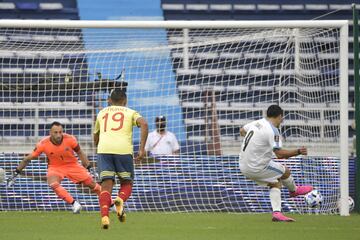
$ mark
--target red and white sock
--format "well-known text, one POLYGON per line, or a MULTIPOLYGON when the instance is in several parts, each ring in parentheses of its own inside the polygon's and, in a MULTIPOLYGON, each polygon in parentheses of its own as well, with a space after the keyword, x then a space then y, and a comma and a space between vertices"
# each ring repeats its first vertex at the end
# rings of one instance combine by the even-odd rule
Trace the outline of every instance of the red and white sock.
POLYGON ((132 182, 123 182, 125 183, 121 183, 121 185, 120 189, 118 193, 118 195, 124 202, 131 196, 132 192, 132 184, 133 186, 132 182))
POLYGON ((109 209, 111 205, 112 201, 111 199, 111 195, 110 193, 106 191, 102 191, 99 196, 99 200, 101 216, 103 217, 105 216, 109 216, 109 209))

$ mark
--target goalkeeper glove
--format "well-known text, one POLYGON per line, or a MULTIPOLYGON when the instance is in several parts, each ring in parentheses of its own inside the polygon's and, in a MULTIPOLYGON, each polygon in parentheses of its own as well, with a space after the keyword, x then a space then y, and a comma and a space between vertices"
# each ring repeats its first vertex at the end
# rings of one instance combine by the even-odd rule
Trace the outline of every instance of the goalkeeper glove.
POLYGON ((87 169, 92 177, 96 180, 97 179, 99 179, 99 176, 96 170, 94 170, 96 169, 90 166, 88 166, 87 169))
POLYGON ((20 175, 21 171, 17 169, 13 172, 13 175, 7 179, 7 187, 11 187, 15 184, 16 180, 16 178, 20 175))

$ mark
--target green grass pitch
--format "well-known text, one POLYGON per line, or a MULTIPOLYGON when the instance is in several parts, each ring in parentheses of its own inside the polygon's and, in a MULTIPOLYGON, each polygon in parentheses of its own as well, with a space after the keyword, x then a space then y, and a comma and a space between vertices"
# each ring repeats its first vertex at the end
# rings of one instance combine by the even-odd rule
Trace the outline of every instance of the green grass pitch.
POLYGON ((284 239, 312 239, 319 240, 344 239, 348 240, 355 239, 360 239, 360 215, 354 213, 349 217, 342 217, 335 215, 288 215, 298 220, 293 223, 274 223, 270 221, 270 214, 239 214, 217 213, 163 213, 131 212, 127 214, 127 223, 119 223, 113 212, 110 218, 112 223, 107 231, 100 228, 100 217, 98 212, 84 212, 75 215, 70 212, 0 212, 0 240, 16 239, 37 240, 93 240, 97 239, 150 240, 177 240, 192 239, 197 240, 226 239, 275 239, 279 240, 284 239))

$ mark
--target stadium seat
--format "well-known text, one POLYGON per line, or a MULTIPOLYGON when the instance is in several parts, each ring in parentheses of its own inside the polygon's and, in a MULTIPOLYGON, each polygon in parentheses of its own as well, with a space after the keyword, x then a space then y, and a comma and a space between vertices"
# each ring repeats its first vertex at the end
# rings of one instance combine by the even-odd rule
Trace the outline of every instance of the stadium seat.
POLYGON ((302 4, 281 4, 281 10, 288 11, 300 11, 304 9, 304 5, 302 4))
POLYGON ((19 74, 23 73, 23 69, 21 68, 0 68, 0 72, 4 74, 19 74))
POLYGON ((25 74, 45 74, 47 71, 47 69, 45 68, 25 68, 24 71, 25 74))
POLYGON ((184 10, 185 8, 184 9, 184 4, 174 3, 163 3, 162 5, 162 9, 167 11, 178 10, 184 10))
POLYGON ((278 4, 258 4, 257 7, 258 10, 263 11, 273 11, 280 10, 280 5, 278 4))
POLYGON ((63 8, 63 7, 62 3, 57 3, 53 2, 55 3, 41 3, 39 4, 39 8, 42 10, 62 10, 63 8))
POLYGON ((46 42, 51 42, 55 41, 55 36, 49 35, 32 35, 32 39, 35 41, 46 42))
POLYGON ((69 68, 48 68, 47 71, 49 74, 58 74, 62 75, 71 74, 72 72, 73 71, 69 68))
POLYGON ((256 5, 254 4, 234 4, 233 7, 234 10, 245 11, 255 11, 256 9, 256 5))
POLYGON ((212 11, 230 11, 232 10, 232 6, 233 5, 224 3, 222 4, 210 4, 209 9, 212 11))
POLYGON ((0 10, 14 10, 15 8, 15 4, 11 2, 1 2, 0 5, 0 10))
POLYGON ((350 10, 352 6, 351 4, 329 4, 329 9, 332 10, 338 10, 342 9, 346 10, 350 10))
POLYGON ((185 8, 186 10, 195 11, 207 11, 208 9, 208 4, 203 4, 187 3, 185 8))
POLYGON ((71 118, 70 122, 73 124, 87 124, 92 125, 94 122, 92 118, 90 117, 92 116, 91 114, 89 119, 89 117, 87 118, 74 118, 76 117, 71 118))
POLYGON ((76 42, 80 41, 80 38, 78 36, 72 35, 59 35, 55 36, 55 39, 58 41, 72 42, 76 42))
POLYGON ((305 8, 306 10, 310 10, 321 11, 319 10, 325 11, 323 10, 328 10, 328 4, 305 4, 305 8))

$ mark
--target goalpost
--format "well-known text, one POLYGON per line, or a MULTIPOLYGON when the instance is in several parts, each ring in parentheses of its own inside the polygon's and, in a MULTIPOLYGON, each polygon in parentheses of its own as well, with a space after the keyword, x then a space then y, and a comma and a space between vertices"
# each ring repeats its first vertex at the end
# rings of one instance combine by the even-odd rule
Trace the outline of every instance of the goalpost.
MULTIPOLYGON (((176 134, 181 146, 180 156, 159 156, 154 162, 137 165, 133 197, 126 203, 129 211, 214 211, 237 212, 265 212, 270 210, 267 191, 244 178, 238 169, 238 155, 242 140, 238 129, 248 122, 263 117, 269 104, 279 104, 285 111, 285 120, 281 129, 284 147, 308 147, 310 156, 282 160, 292 171, 298 183, 312 183, 325 197, 320 209, 308 209, 301 198, 289 199, 287 191, 283 191, 284 211, 334 213, 339 211, 341 215, 348 215, 348 170, 349 147, 348 140, 348 22, 342 20, 308 21, 95 21, 0 20, 0 72, 1 84, 0 103, 0 167, 6 169, 8 177, 25 153, 30 153, 37 141, 48 134, 48 124, 56 120, 65 124, 65 132, 76 135, 81 146, 94 162, 96 157, 92 139, 93 122, 97 112, 107 105, 108 92, 115 87, 127 90, 129 107, 137 110, 148 120, 151 131, 155 128, 154 120, 157 115, 167 116, 167 129, 176 134)), ((54 195, 45 182, 46 165, 44 157, 31 163, 13 188, 1 187, 0 210, 59 210, 68 207, 54 195)), ((89 210, 97 209, 97 197, 65 180, 63 184, 89 210)), ((139 132, 134 130, 134 147, 138 148, 139 132)))

